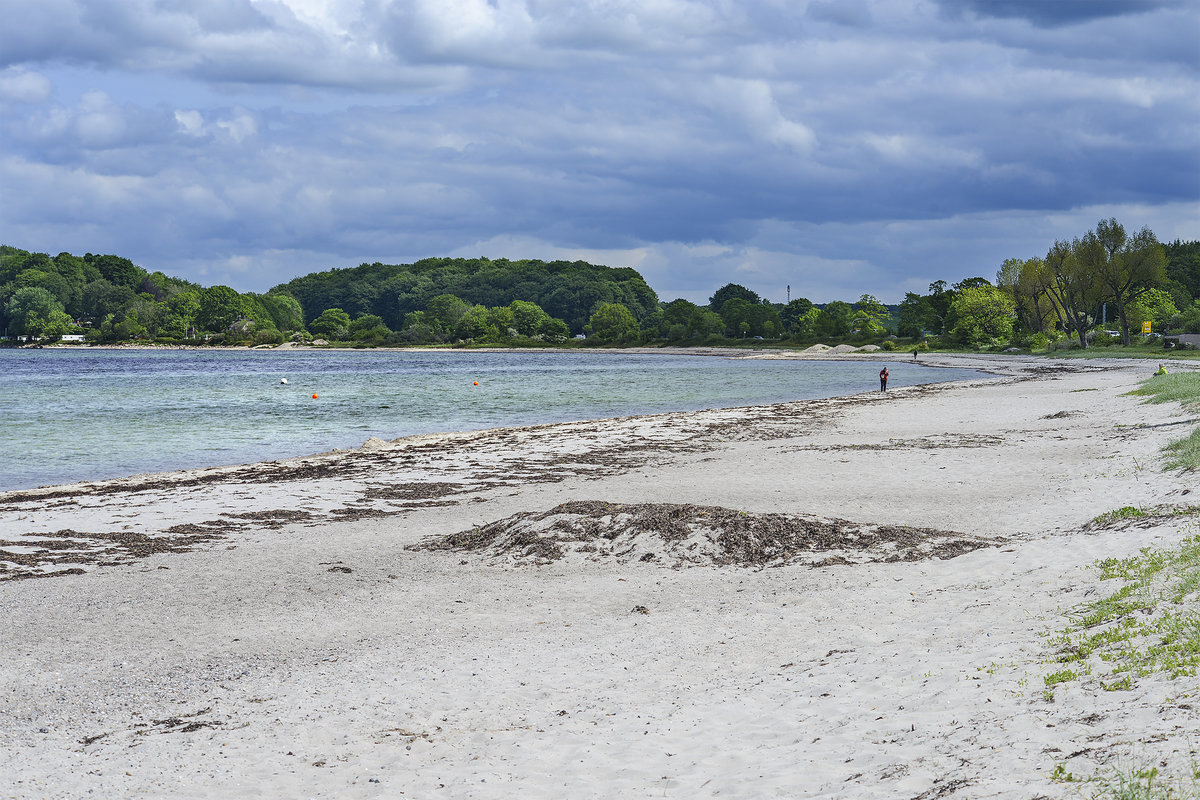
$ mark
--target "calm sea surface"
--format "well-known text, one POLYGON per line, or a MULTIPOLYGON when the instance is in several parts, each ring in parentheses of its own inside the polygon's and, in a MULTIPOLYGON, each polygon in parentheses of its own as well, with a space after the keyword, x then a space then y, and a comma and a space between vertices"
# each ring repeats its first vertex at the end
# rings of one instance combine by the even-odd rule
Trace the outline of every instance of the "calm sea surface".
MULTIPOLYGON (((511 354, 482 352, 278 351, 12 350, 0 350, 0 491, 158 471, 261 461, 360 445, 370 436, 391 439, 407 435, 684 410, 751 405, 852 394, 877 388, 878 363, 730 359, 700 356, 535 352, 511 354)), ((898 361, 890 364, 890 387, 980 377, 972 370, 935 369, 898 361)))

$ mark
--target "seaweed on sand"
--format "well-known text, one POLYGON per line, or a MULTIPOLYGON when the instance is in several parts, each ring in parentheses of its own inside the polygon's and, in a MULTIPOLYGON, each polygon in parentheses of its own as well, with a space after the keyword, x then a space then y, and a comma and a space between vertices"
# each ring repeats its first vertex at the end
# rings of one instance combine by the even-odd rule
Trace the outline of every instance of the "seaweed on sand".
POLYGON ((806 562, 809 566, 951 558, 979 548, 997 545, 1003 541, 925 528, 854 523, 844 520, 775 513, 758 514, 720 507, 685 504, 616 504, 599 501, 572 501, 541 512, 526 512, 455 534, 429 537, 409 548, 414 550, 476 553, 494 560, 545 564, 574 554, 591 559, 614 558, 620 561, 638 561, 675 567, 706 565, 715 566, 764 567, 806 562))

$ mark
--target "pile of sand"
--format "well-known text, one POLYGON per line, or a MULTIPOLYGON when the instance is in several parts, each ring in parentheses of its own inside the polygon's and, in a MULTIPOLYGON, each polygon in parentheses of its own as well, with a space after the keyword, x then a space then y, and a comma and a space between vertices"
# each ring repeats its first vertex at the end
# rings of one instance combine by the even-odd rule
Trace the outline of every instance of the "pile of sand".
POLYGON ((809 353, 825 353, 833 349, 827 345, 818 343, 807 348, 802 352, 809 353))
POLYGON ((543 512, 523 512, 483 526, 453 534, 426 538, 409 549, 429 551, 447 550, 479 554, 496 563, 543 564, 569 557, 590 560, 615 559, 619 562, 650 562, 671 566, 726 566, 757 567, 805 564, 811 566, 949 558, 1003 541, 932 529, 854 523, 843 520, 784 514, 757 514, 720 507, 683 504, 614 504, 597 501, 572 501, 543 512))

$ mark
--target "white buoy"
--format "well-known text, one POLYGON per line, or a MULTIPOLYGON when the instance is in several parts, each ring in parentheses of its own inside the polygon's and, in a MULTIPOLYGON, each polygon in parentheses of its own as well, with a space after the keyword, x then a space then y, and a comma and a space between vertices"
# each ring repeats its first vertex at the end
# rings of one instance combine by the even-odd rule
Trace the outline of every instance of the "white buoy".
POLYGON ((281 384, 288 384, 288 380, 286 378, 282 378, 280 381, 281 384))

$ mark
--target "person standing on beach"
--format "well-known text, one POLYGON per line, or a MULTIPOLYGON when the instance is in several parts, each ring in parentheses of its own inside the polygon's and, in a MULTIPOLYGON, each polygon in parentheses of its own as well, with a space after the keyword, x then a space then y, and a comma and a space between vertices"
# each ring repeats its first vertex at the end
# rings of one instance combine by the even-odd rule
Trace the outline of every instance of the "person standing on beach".
POLYGON ((879 375, 881 387, 881 391, 887 392, 886 391, 889 374, 887 367, 886 366, 880 371, 879 375))

